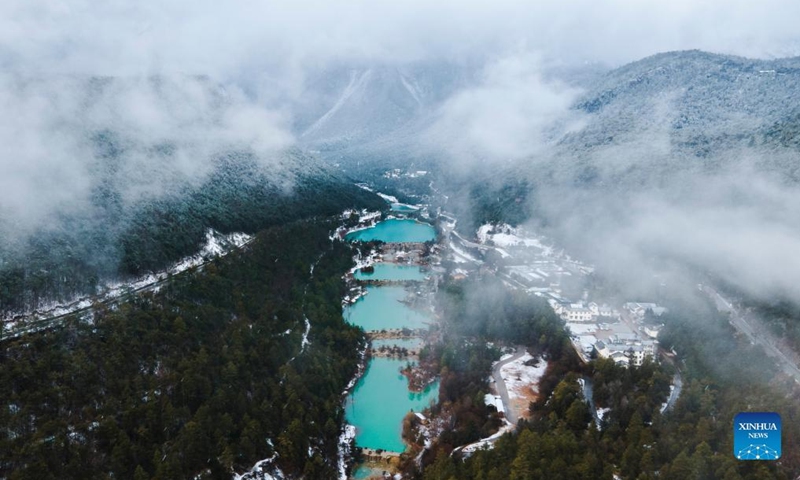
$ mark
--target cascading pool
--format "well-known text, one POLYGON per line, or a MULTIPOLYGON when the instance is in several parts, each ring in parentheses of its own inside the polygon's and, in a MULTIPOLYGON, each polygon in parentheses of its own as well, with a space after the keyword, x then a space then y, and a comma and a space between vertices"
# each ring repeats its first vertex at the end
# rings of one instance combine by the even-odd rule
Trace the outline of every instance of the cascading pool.
POLYGON ((409 219, 390 219, 377 223, 375 226, 349 233, 345 237, 347 241, 363 241, 380 240, 389 243, 424 242, 436 239, 436 233, 434 228, 428 224, 409 219))

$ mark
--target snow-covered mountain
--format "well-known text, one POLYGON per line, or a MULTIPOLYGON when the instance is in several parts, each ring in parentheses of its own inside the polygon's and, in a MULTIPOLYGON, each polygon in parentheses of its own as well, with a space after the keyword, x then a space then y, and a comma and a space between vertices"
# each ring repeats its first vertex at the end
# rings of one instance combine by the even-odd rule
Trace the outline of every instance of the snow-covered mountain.
POLYGON ((658 262, 691 267, 732 284, 753 295, 764 297, 784 296, 800 301, 798 265, 792 253, 800 247, 800 216, 796 215, 800 198, 800 122, 800 59, 754 60, 690 51, 659 54, 609 72, 592 85, 578 100, 572 110, 582 119, 583 127, 568 134, 543 153, 513 162, 499 175, 498 183, 528 182, 533 213, 563 243, 620 273, 621 280, 632 282, 630 266, 658 262))
POLYGON ((688 153, 703 155, 711 142, 744 137, 753 133, 763 131, 797 113, 800 108, 797 101, 800 90, 800 58, 773 60, 755 60, 696 51, 662 53, 618 68, 601 77, 580 100, 577 107, 588 114, 586 127, 566 140, 572 146, 579 145, 584 148, 613 144, 621 144, 649 131, 668 135, 672 144, 688 153))
POLYGON ((455 92, 473 82, 476 68, 461 65, 426 63, 399 66, 391 65, 341 65, 313 74, 307 83, 307 94, 291 108, 296 114, 294 128, 299 144, 336 162, 379 161, 378 157, 408 158, 421 150, 420 139, 430 127, 440 106, 455 92))

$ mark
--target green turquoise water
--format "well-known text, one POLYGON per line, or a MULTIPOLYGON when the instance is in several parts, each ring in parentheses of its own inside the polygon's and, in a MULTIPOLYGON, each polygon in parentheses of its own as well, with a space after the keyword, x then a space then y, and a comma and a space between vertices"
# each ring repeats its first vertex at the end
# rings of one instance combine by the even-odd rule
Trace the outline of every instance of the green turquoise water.
POLYGON ((370 478, 383 478, 383 473, 385 470, 373 468, 363 465, 361 465, 355 469, 351 477, 352 479, 357 480, 362 480, 370 478))
POLYGON ((353 324, 361 327, 367 331, 379 331, 383 329, 418 328, 425 328, 431 319, 422 313, 409 307, 400 301, 406 298, 407 294, 404 286, 367 286, 367 294, 361 298, 354 304, 346 307, 344 314, 346 320, 353 324))
POLYGON ((410 350, 417 351, 421 348, 422 344, 422 339, 418 338, 410 338, 406 339, 381 339, 371 340, 372 348, 378 349, 383 346, 391 347, 396 346, 410 350))
POLYGON ((425 279, 425 273, 421 271, 418 266, 400 265, 389 263, 377 263, 373 265, 374 267, 374 273, 366 273, 359 270, 353 276, 359 280, 380 280, 403 281, 421 281, 425 279))
POLYGON ((423 242, 435 239, 436 234, 434 228, 428 224, 423 223, 408 219, 390 219, 378 223, 373 227, 349 233, 345 239, 349 241, 363 241, 380 240, 388 243, 423 242))
POLYGON ((405 415, 411 410, 419 412, 438 399, 438 381, 419 393, 409 392, 407 379, 398 372, 406 365, 407 361, 385 358, 372 358, 365 373, 354 388, 346 403, 346 411, 347 423, 357 426, 356 446, 402 453, 406 448, 401 436, 402 422, 405 415))

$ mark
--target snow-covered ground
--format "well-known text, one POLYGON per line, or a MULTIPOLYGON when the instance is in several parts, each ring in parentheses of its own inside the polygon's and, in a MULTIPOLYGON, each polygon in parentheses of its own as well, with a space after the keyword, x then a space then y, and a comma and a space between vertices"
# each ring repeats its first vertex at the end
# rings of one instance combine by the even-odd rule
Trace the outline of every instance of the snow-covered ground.
MULTIPOLYGON (((0 319, 3 323, 4 332, 12 332, 19 327, 21 322, 58 317, 77 312, 88 308, 95 302, 103 303, 117 299, 129 293, 149 289, 157 289, 159 284, 171 276, 202 265, 215 258, 224 256, 252 241, 253 237, 243 233, 233 233, 224 235, 212 229, 208 229, 205 236, 206 242, 197 254, 184 258, 167 269, 157 273, 149 274, 128 282, 108 282, 99 289, 100 293, 96 295, 77 298, 67 302, 53 302, 35 311, 29 312, 18 312, 7 314, 0 319)), ((22 328, 18 330, 17 335, 48 327, 44 325, 37 328, 26 329, 22 328)), ((12 333, 8 337, 16 335, 12 333)))
POLYGON ((517 427, 506 420, 503 426, 495 434, 468 445, 454 449, 451 455, 460 452, 464 457, 468 457, 478 450, 485 449, 492 449, 495 442, 503 435, 514 430, 517 427))
POLYGON ((349 271, 348 273, 352 275, 353 274, 362 268, 368 266, 375 264, 378 260, 379 255, 380 255, 378 251, 371 251, 367 256, 363 257, 359 255, 354 256, 353 260, 355 264, 349 271))
MULTIPOLYGON (((541 249, 543 257, 552 255, 553 251, 552 247, 542 243, 542 239, 531 234, 520 228, 516 228, 506 224, 500 224, 496 225, 488 224, 484 224, 477 229, 477 237, 480 243, 486 243, 490 241, 497 247, 505 248, 512 247, 533 247, 541 249)), ((498 249, 502 255, 505 250, 498 249)))
POLYGON ((501 367, 500 372, 508 390, 509 399, 523 399, 527 398, 532 394, 538 394, 538 382, 544 374, 547 366, 546 362, 540 359, 535 366, 527 366, 525 363, 535 358, 528 353, 515 360, 501 367))
POLYGON ((283 480, 286 478, 281 470, 277 467, 271 465, 277 457, 277 454, 270 458, 258 461, 249 471, 241 475, 234 473, 233 480, 283 480))
POLYGON ((305 328, 302 339, 301 344, 301 353, 303 353, 308 345, 310 345, 310 341, 308 339, 309 334, 311 329, 311 325, 309 319, 304 316, 305 328))
POLYGON ((421 209, 421 207, 420 206, 402 203, 396 202, 392 202, 392 207, 401 208, 403 208, 407 209, 411 211, 417 211, 421 209))
POLYGON ((391 204, 395 204, 400 202, 399 201, 396 197, 378 192, 377 191, 377 195, 384 199, 386 201, 391 204))
POLYGON ((611 409, 606 407, 604 408, 600 408, 596 410, 596 416, 598 423, 598 428, 600 427, 600 423, 603 419, 611 410, 611 409))
POLYGON ((364 210, 361 214, 359 218, 359 223, 364 223, 380 217, 382 213, 383 212, 377 211, 370 211, 364 210))
POLYGON ((356 435, 356 427, 352 425, 346 424, 339 438, 338 445, 338 458, 337 460, 339 476, 339 480, 347 480, 347 461, 352 455, 351 448, 356 435))
POLYGON ((456 263, 481 263, 481 261, 477 259, 465 251, 456 246, 454 242, 450 242, 450 247, 453 254, 453 261, 456 263))

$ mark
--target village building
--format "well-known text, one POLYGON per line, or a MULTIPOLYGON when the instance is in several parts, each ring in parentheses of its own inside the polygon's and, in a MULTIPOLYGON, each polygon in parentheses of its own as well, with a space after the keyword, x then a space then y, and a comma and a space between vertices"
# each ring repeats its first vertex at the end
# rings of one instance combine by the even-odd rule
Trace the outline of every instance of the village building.
POLYGON ((599 357, 612 359, 617 363, 623 365, 627 365, 631 363, 635 366, 641 366, 647 358, 655 359, 655 348, 656 342, 651 340, 621 340, 617 337, 606 341, 599 341, 594 344, 594 350, 599 357))

